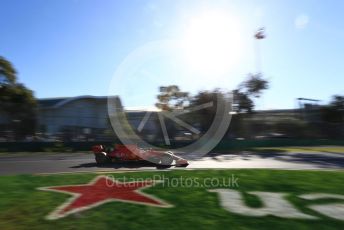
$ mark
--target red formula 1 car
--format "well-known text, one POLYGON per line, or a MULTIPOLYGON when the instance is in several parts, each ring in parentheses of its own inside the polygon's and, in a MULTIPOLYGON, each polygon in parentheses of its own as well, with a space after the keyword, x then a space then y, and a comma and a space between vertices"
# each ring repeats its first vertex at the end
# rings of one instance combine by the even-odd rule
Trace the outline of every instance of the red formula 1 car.
POLYGON ((146 150, 139 148, 135 145, 122 145, 116 144, 114 150, 107 150, 101 145, 97 145, 92 147, 92 152, 94 153, 97 164, 102 164, 110 162, 120 162, 141 161, 145 161, 150 162, 161 165, 170 166, 175 162, 174 166, 185 167, 189 165, 188 161, 182 158, 175 155, 170 151, 164 151, 166 152, 151 150, 153 149, 146 150))

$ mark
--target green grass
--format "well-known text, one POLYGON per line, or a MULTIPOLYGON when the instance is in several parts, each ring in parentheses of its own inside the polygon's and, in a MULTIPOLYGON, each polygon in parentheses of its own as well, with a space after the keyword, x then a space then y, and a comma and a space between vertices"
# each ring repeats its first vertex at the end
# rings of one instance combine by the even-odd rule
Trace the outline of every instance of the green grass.
POLYGON ((317 152, 336 153, 344 153, 344 146, 307 146, 303 147, 262 147, 252 148, 251 150, 255 151, 256 150, 260 152, 265 152, 263 151, 270 152, 268 151, 279 152, 293 152, 312 153, 317 152))
MULTIPOLYGON (((230 213, 221 207, 216 193, 206 192, 217 187, 195 187, 186 188, 181 186, 175 187, 168 187, 162 183, 147 189, 145 193, 152 194, 174 205, 174 208, 161 208, 117 202, 107 203, 92 209, 57 220, 45 220, 44 217, 68 199, 71 195, 37 190, 36 188, 46 186, 81 184, 87 183, 98 174, 33 175, 0 176, 0 229, 147 229, 292 229, 344 229, 344 222, 326 217, 307 209, 307 205, 317 203, 321 201, 307 201, 300 199, 297 195, 308 193, 331 193, 344 195, 344 171, 294 171, 272 170, 202 170, 196 171, 174 170, 170 171, 122 173, 112 174, 116 179, 125 176, 129 178, 143 178, 152 179, 158 175, 170 179, 180 177, 198 179, 201 184, 206 177, 224 179, 229 178, 233 175, 237 178, 239 187, 235 188, 243 192, 256 191, 283 192, 289 193, 288 199, 297 207, 304 212, 318 217, 318 220, 307 220, 285 219, 270 216, 259 218, 246 217, 230 213)), ((253 207, 259 207, 260 202, 256 197, 245 194, 246 202, 253 207)))

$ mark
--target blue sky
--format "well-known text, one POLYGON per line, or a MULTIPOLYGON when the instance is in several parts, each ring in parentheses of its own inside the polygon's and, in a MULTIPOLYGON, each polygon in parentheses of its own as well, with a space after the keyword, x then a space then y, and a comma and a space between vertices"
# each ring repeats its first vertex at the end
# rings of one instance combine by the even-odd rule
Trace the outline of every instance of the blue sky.
POLYGON ((266 26, 267 38, 259 43, 261 64, 261 70, 270 81, 270 88, 257 103, 259 109, 282 108, 292 108, 296 106, 295 97, 315 98, 327 102, 333 94, 344 94, 344 2, 332 0, 328 1, 315 0, 299 1, 295 0, 209 1, 174 0, 156 1, 132 0, 128 1, 102 0, 97 1, 93 0, 0 0, 1 5, 0 24, 0 55, 11 61, 19 72, 19 80, 33 90, 37 98, 85 95, 108 95, 111 80, 122 90, 115 92, 110 90, 110 94, 120 94, 123 98, 126 106, 153 105, 158 85, 167 84, 178 84, 182 89, 194 93, 200 90, 218 87, 229 90, 234 88, 248 73, 257 71, 256 64, 255 42, 252 37, 255 30, 261 26, 266 26), (125 72, 121 78, 113 80, 115 74, 126 59, 142 48, 165 40, 182 41, 181 44, 187 45, 187 55, 182 45, 178 51, 170 50, 158 52, 154 49, 146 51, 146 55, 134 61, 138 68, 125 72), (212 41, 211 34, 220 35, 223 39, 212 41), (217 51, 213 53, 214 44, 217 51), (159 56, 151 59, 155 54, 159 56))

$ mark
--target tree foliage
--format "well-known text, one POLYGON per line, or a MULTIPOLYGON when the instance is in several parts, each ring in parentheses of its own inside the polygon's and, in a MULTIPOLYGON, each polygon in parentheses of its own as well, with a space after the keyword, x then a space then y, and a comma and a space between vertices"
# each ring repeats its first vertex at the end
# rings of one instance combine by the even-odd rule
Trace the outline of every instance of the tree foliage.
POLYGON ((322 119, 327 122, 337 123, 344 122, 344 96, 338 95, 334 95, 330 103, 322 108, 322 119))
POLYGON ((17 72, 10 62, 4 58, 5 57, 0 56, 0 87, 4 85, 11 84, 15 84, 17 78, 16 77, 17 72))
POLYGON ((253 99, 261 96, 263 90, 265 90, 269 88, 269 84, 267 80, 264 79, 260 73, 256 74, 249 74, 247 80, 243 81, 239 86, 238 88, 233 91, 235 108, 237 112, 247 112, 249 113, 253 111, 254 107, 254 103, 253 99))
POLYGON ((179 87, 175 85, 171 85, 169 86, 161 86, 159 90, 160 91, 159 95, 157 95, 158 102, 156 103, 156 107, 164 111, 170 111, 178 109, 182 109, 188 103, 189 99, 189 93, 180 91, 179 87))
MULTIPOLYGON (((227 92, 222 92, 218 89, 210 91, 202 91, 191 97, 188 92, 181 92, 178 86, 174 85, 170 85, 172 86, 160 87, 160 92, 157 97, 158 101, 155 106, 164 111, 171 111, 185 108, 193 112, 183 114, 179 117, 188 123, 197 125, 201 132, 206 132, 212 124, 216 114, 217 108, 218 100, 225 100, 227 92), (207 106, 201 109, 193 111, 192 108, 202 106, 212 101, 212 106, 207 106)), ((247 113, 252 112, 254 105, 253 98, 256 98, 260 96, 263 90, 268 89, 268 81, 264 79, 261 74, 249 74, 248 79, 241 83, 238 88, 233 91, 235 111, 247 113)), ((172 131, 171 127, 167 130, 172 131)))
POLYGON ((208 130, 212 123, 214 119, 217 109, 218 100, 223 100, 224 94, 217 89, 216 89, 212 91, 202 91, 200 92, 191 99, 189 108, 190 107, 191 108, 204 105, 208 103, 212 103, 212 106, 207 107, 200 110, 198 110, 189 115, 190 117, 191 115, 193 121, 197 121, 199 125, 201 131, 204 132, 208 130))
POLYGON ((9 123, 9 131, 14 131, 16 138, 20 138, 26 135, 33 133, 35 129, 36 117, 36 111, 37 103, 32 91, 27 88, 22 84, 17 82, 16 71, 12 64, 4 58, 0 56, 0 110, 2 114, 8 117, 9 123))

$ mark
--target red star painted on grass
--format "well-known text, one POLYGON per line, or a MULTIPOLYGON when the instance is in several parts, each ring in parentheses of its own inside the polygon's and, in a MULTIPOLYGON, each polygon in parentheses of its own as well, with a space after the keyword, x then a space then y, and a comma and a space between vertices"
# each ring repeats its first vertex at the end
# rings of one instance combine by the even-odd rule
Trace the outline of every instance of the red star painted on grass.
POLYGON ((56 186, 39 188, 40 190, 66 193, 74 196, 57 208, 47 216, 47 219, 56 219, 64 217, 70 214, 93 208, 102 204, 109 202, 116 201, 146 205, 160 207, 170 207, 172 206, 159 199, 151 195, 146 194, 141 191, 142 189, 153 186, 158 181, 136 181, 123 183, 105 176, 99 176, 88 184, 74 185, 56 186))

